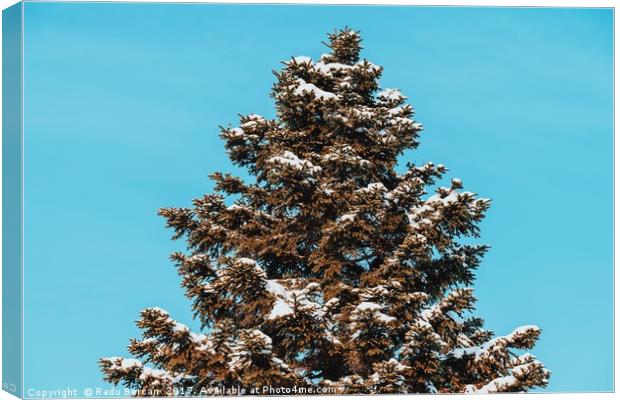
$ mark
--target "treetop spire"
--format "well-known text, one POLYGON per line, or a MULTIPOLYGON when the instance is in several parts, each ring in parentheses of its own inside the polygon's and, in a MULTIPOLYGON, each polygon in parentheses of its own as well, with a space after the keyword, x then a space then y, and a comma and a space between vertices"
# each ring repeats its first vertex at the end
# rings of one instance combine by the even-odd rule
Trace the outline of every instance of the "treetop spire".
POLYGON ((360 52, 363 47, 361 45, 362 40, 359 31, 355 31, 346 26, 344 29, 337 30, 333 33, 328 34, 329 42, 325 44, 332 50, 332 54, 323 56, 324 61, 333 62, 337 62, 349 65, 356 63, 359 59, 360 52))

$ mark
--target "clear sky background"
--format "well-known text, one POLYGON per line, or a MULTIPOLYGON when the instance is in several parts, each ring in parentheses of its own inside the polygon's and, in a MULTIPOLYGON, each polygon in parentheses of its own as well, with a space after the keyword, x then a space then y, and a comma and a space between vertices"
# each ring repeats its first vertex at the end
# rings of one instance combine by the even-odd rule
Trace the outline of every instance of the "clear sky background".
POLYGON ((325 33, 346 25, 362 31, 365 49, 362 55, 385 68, 381 86, 401 88, 417 111, 417 119, 425 125, 420 149, 406 154, 402 160, 442 163, 471 190, 494 200, 483 226, 481 242, 492 245, 477 274, 478 315, 486 319, 489 328, 502 335, 523 324, 538 324, 544 331, 534 352, 553 373, 548 391, 609 391, 613 389, 613 281, 612 232, 613 93, 612 44, 613 12, 609 9, 553 9, 279 6, 27 3, 25 7, 25 342, 25 388, 106 387, 96 364, 99 356, 126 355, 127 340, 139 333, 133 323, 142 308, 155 305, 169 310, 175 319, 195 327, 175 269, 167 257, 172 250, 183 250, 183 242, 173 243, 156 211, 163 206, 189 206, 191 200, 213 190, 207 175, 217 170, 245 173, 230 165, 218 134, 218 125, 237 124, 237 113, 257 113, 273 118, 273 103, 268 94, 280 61, 297 55, 320 56, 325 33))

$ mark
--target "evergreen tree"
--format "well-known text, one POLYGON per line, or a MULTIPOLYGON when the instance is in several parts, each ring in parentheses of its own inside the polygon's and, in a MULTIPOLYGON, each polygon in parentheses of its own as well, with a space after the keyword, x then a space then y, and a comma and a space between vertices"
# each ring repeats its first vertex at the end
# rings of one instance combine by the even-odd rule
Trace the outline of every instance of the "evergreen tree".
POLYGON ((217 193, 194 200, 191 208, 163 208, 159 212, 174 231, 173 239, 186 238, 188 252, 172 254, 194 312, 205 333, 194 333, 159 308, 144 309, 137 324, 143 331, 143 340, 132 340, 128 349, 137 359, 113 357, 99 360, 107 381, 143 391, 191 386, 195 395, 203 388, 221 385, 334 387, 349 393, 449 393, 511 392, 546 386, 550 373, 536 358, 522 351, 533 347, 541 332, 536 326, 523 326, 502 337, 484 329, 482 320, 471 315, 475 300, 471 287, 474 272, 488 246, 463 243, 463 238, 480 236, 478 226, 491 202, 463 189, 462 181, 452 178, 450 186, 439 186, 431 196, 426 193, 448 171, 442 164, 407 165, 406 173, 395 173, 398 155, 417 147, 422 125, 413 120, 414 110, 398 90, 378 88, 382 67, 360 58, 361 40, 358 32, 345 29, 329 35, 329 52, 315 61, 302 55, 285 62, 272 91, 278 118, 272 121, 255 114, 240 117, 240 127, 221 129, 230 160, 249 171, 255 179, 251 184, 219 171, 212 175, 217 193), (225 203, 230 197, 238 198, 232 206, 225 203))

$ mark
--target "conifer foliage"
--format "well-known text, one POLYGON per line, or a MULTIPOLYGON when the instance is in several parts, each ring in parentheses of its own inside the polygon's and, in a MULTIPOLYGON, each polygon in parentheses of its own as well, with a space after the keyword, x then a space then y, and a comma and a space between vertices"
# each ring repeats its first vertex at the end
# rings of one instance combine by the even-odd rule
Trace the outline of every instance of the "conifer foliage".
POLYGON ((171 254, 203 332, 195 333, 159 308, 144 309, 137 324, 144 338, 130 341, 129 350, 135 358, 110 357, 99 360, 106 381, 142 391, 192 387, 192 395, 213 386, 333 387, 344 393, 451 393, 512 392, 547 386, 550 373, 539 360, 524 351, 533 347, 541 332, 536 326, 523 326, 504 336, 494 336, 472 312, 474 308, 473 273, 488 247, 462 240, 480 235, 478 226, 491 202, 463 189, 462 181, 453 178, 449 186, 438 185, 448 169, 440 164, 407 165, 405 173, 394 172, 399 154, 417 147, 422 125, 413 119, 414 111, 398 89, 379 89, 382 67, 360 58, 361 40, 359 33, 346 28, 329 35, 329 52, 315 61, 302 55, 285 62, 273 88, 277 118, 272 120, 253 114, 241 116, 239 127, 221 129, 230 160, 244 168, 256 179, 249 183, 226 173, 213 173, 216 192, 194 200, 192 208, 164 208, 159 211, 174 232, 173 238, 187 240, 187 252, 171 254))

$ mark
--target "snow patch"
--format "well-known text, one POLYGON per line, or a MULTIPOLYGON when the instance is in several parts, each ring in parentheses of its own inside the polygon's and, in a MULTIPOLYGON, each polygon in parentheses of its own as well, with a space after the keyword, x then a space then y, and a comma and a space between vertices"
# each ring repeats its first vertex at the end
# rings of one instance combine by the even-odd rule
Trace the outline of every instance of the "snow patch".
POLYGON ((304 159, 300 159, 297 155, 289 151, 285 151, 285 152, 278 156, 272 157, 268 159, 268 162, 274 164, 284 165, 293 169, 301 171, 304 169, 312 174, 318 173, 322 171, 321 167, 315 166, 309 161, 304 159))
POLYGON ((295 89, 294 94, 299 95, 303 95, 306 93, 311 93, 317 98, 322 100, 335 99, 338 97, 333 93, 325 91, 319 88, 313 84, 305 82, 303 79, 298 79, 298 87, 295 89))
POLYGON ((406 98, 398 89, 386 88, 377 94, 377 98, 384 101, 395 102, 400 102, 406 99, 406 98))

